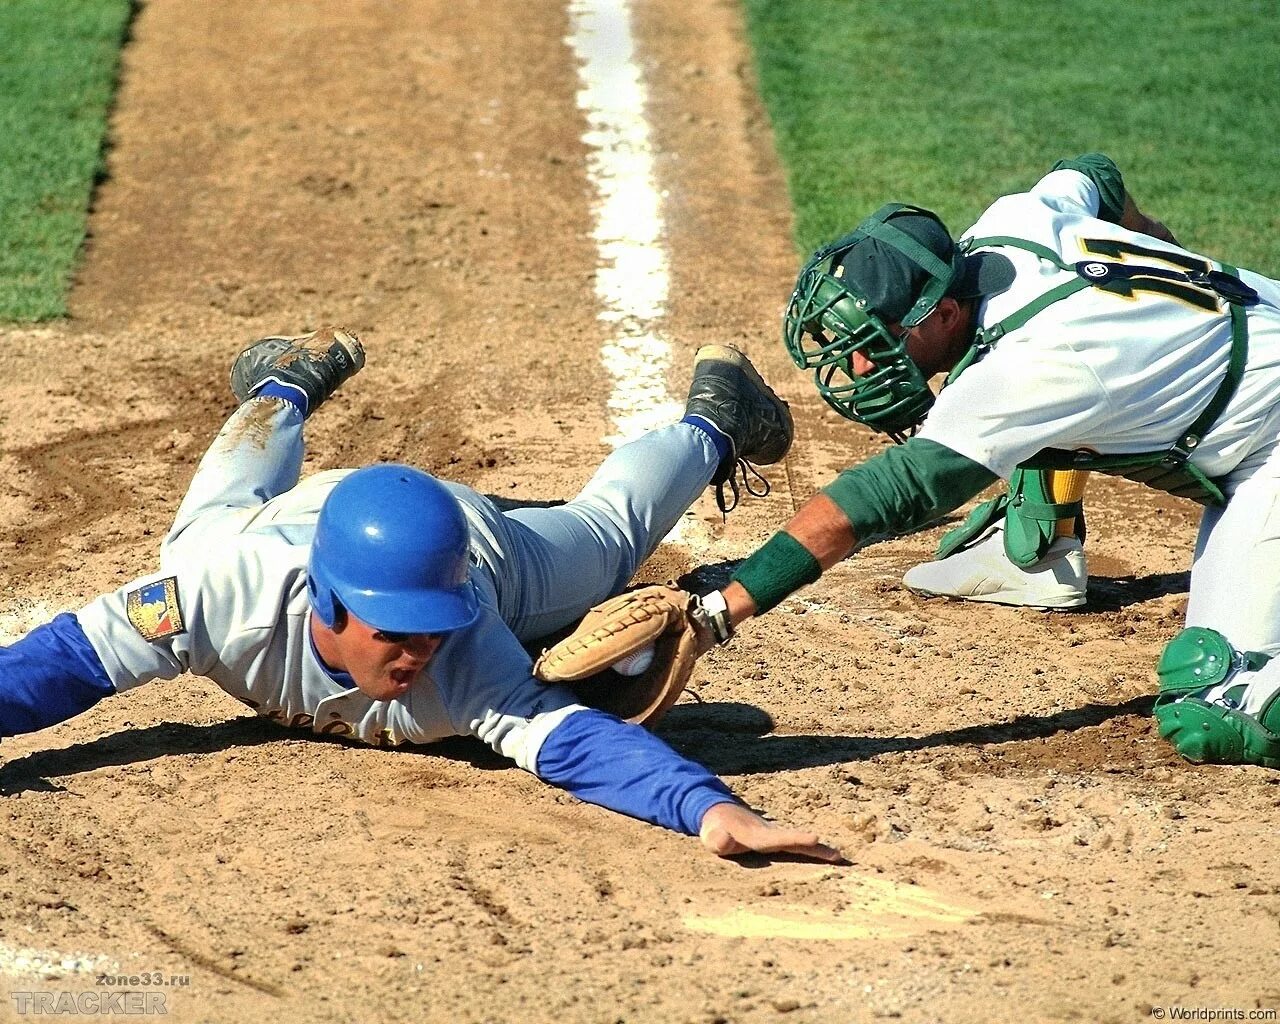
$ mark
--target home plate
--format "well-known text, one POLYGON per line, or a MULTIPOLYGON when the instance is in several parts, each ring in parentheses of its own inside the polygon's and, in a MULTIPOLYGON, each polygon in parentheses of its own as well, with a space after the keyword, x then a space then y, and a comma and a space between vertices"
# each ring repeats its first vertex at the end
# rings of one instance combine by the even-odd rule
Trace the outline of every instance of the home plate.
POLYGON ((0 975, 39 975, 47 978, 58 977, 68 974, 81 974, 111 972, 119 969, 118 962, 104 955, 73 953, 25 948, 16 948, 0 945, 0 975))
POLYGON ((919 886, 896 883, 868 876, 855 876, 850 882, 848 897, 841 909, 837 911, 770 902, 767 909, 738 907, 719 915, 697 914, 686 916, 682 923, 691 930, 728 937, 787 938, 805 940, 843 940, 896 939, 926 931, 957 926, 977 916, 981 911, 943 898, 919 886))

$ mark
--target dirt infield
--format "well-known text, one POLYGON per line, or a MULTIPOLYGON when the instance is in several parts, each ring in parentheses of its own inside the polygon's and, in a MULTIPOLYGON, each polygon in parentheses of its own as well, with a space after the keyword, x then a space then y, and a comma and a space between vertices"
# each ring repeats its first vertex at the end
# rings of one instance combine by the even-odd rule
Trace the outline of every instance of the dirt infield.
MULTIPOLYGON (((1280 1009, 1280 772, 1182 765, 1149 722, 1154 657, 1181 622, 1197 508, 1118 481, 1090 484, 1090 607, 1053 615, 925 601, 900 589, 901 572, 933 551, 940 529, 869 548, 707 658, 661 734, 779 819, 814 828, 848 854, 852 867, 709 856, 692 840, 577 803, 469 742, 392 752, 313 740, 252 717, 209 683, 187 678, 130 692, 63 726, 0 747, 0 1020, 26 1019, 21 993, 159 991, 171 1020, 530 1022, 1141 1021, 1181 1008, 1280 1009)), ((510 499, 567 498, 606 452, 608 375, 601 362, 587 158, 563 3, 469 5, 438 0, 277 2, 148 0, 137 13, 86 263, 65 325, 7 331, 0 352, 0 626, 8 636, 148 570, 202 450, 233 405, 225 380, 233 354, 253 337, 336 320, 362 334, 370 365, 309 424, 309 470, 401 459, 510 499)), ((766 500, 750 500, 724 524, 708 500, 696 513, 711 538, 704 551, 665 547, 643 577, 712 585, 834 473, 880 443, 829 413, 777 344, 777 316, 795 270, 783 183, 751 84, 736 3, 636 0, 635 24, 668 230, 672 296, 663 328, 678 350, 671 391, 681 393, 694 349, 713 340, 741 345, 794 407, 799 441, 766 500)))

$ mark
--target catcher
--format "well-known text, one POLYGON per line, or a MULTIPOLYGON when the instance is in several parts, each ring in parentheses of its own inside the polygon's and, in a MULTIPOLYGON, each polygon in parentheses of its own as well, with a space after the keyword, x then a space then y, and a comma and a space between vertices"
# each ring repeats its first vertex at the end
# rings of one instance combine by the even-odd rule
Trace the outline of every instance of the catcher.
MULTIPOLYGON (((839 475, 740 566, 726 589, 702 599, 723 638, 745 619, 768 611, 873 537, 896 535, 931 522, 1018 470, 1098 471, 1125 476, 1205 505, 1193 562, 1186 627, 1169 641, 1156 667, 1160 687, 1154 710, 1160 733, 1189 761, 1280 766, 1280 451, 1280 283, 1178 246, 1165 226, 1140 212, 1112 159, 1092 154, 1060 162, 1028 192, 1002 197, 957 244, 936 215, 918 207, 888 203, 844 237, 817 251, 801 271, 784 318, 785 343, 796 365, 812 369, 818 390, 832 408, 901 442, 839 475), (944 371, 947 383, 936 396, 927 381, 944 371)), ((1025 474, 1014 483, 1009 503, 1041 505, 1034 517, 1005 517, 1005 529, 1025 531, 1016 545, 1034 571, 1039 547, 1050 561, 1062 527, 1074 527, 1078 480, 1040 484, 1029 494, 1025 474)), ((1003 510, 992 506, 972 525, 977 543, 907 578, 908 585, 926 592, 972 598, 969 572, 979 579, 1010 553, 989 526, 1003 510)))
MULTIPOLYGON (((654 669, 606 691, 600 703, 622 709, 631 722, 582 703, 570 688, 535 681, 523 643, 565 628, 592 604, 623 590, 639 566, 708 483, 732 486, 739 459, 768 464, 783 458, 793 437, 789 411, 737 349, 711 345, 698 352, 684 419, 615 450, 577 497, 563 506, 502 512, 481 494, 405 465, 386 464, 318 474, 300 482, 304 419, 365 363, 360 341, 344 330, 327 329, 306 336, 266 338, 242 351, 231 370, 231 388, 241 403, 205 454, 160 551, 160 569, 36 629, 0 653, 0 737, 42 729, 85 711, 107 696, 185 672, 207 677, 259 714, 287 726, 388 746, 472 734, 523 768, 585 800, 698 837, 714 853, 783 852, 836 862, 841 856, 809 832, 774 826, 735 799, 723 782, 635 723, 655 721, 677 696, 693 657, 674 676, 654 669)), ((685 605, 663 627, 686 629, 685 605)))

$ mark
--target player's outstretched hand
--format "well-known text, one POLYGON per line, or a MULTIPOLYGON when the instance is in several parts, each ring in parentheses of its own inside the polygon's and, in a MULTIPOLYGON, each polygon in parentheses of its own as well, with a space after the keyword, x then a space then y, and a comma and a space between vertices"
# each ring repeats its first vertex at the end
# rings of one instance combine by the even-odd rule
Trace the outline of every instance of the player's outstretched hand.
POLYGON ((715 805, 706 812, 701 823, 699 837, 703 845, 715 854, 724 857, 753 852, 768 854, 779 853, 801 856, 834 863, 848 863, 839 850, 821 843, 815 833, 773 825, 743 805, 727 802, 715 805))

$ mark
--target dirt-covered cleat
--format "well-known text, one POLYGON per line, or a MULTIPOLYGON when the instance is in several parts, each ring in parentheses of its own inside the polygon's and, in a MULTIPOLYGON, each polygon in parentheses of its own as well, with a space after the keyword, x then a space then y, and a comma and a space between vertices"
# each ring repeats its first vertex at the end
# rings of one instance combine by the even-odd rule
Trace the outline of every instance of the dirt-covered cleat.
POLYGON ((785 456, 792 443, 794 428, 788 405, 766 384, 744 353, 730 346, 708 345, 699 349, 695 357, 693 375, 684 415, 699 417, 710 422, 732 442, 733 452, 721 461, 711 481, 716 487, 718 505, 724 513, 736 505, 739 493, 735 473, 741 463, 748 491, 754 494, 768 494, 768 485, 765 481, 763 491, 754 491, 746 475, 751 463, 765 465, 777 463, 785 456), (733 503, 727 502, 724 493, 726 483, 733 491, 733 503))
POLYGON ((273 336, 257 341, 240 352, 230 371, 230 387, 238 401, 244 402, 269 382, 298 391, 305 398, 306 414, 310 414, 344 382, 365 366, 365 354, 359 338, 342 328, 326 327, 309 334, 295 337, 273 336))
POLYGON ((1054 540, 1043 558, 1027 569, 1019 568, 1005 555, 1003 529, 995 526, 979 540, 946 558, 917 565, 904 574, 903 583, 908 589, 923 595, 1043 609, 1065 609, 1085 605, 1088 575, 1083 545, 1076 537, 1060 537, 1054 540))

